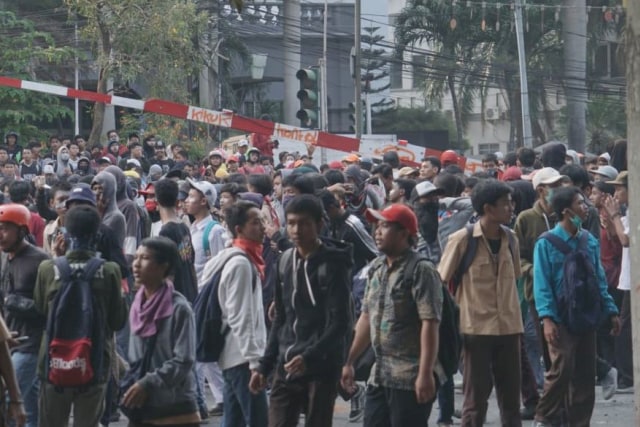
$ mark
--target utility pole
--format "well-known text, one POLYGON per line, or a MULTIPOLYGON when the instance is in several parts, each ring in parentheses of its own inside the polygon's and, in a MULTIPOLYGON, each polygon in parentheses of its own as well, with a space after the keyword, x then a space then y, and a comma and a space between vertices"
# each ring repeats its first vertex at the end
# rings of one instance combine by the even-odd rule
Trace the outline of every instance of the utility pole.
POLYGON ((283 2, 284 12, 283 34, 284 60, 284 67, 283 71, 284 83, 284 123, 292 125, 297 124, 296 114, 298 101, 297 97, 298 85, 296 74, 301 65, 301 52, 302 48, 301 39, 301 11, 300 0, 287 0, 283 2))
POLYGON ((565 92, 567 101, 568 143, 569 148, 585 153, 587 93, 586 81, 587 49, 587 11, 586 0, 562 0, 562 31, 564 66, 564 78, 565 92))
MULTIPOLYGON (((523 146, 527 148, 532 148, 533 144, 530 111, 529 106, 528 83, 526 60, 526 54, 524 42, 524 30, 522 8, 522 0, 515 0, 515 22, 517 41, 519 63, 521 104, 523 141, 523 146)), ((516 147, 510 147, 510 151, 514 151, 516 147)))
POLYGON ((361 0, 355 0, 354 15, 354 29, 355 59, 354 76, 355 74, 355 116, 356 138, 360 139, 362 135, 362 112, 361 89, 362 80, 361 75, 361 66, 362 62, 361 53, 361 0))
POLYGON ((640 152, 636 149, 630 149, 640 146, 640 3, 636 0, 626 1, 627 11, 625 37, 626 43, 625 47, 627 94, 627 136, 629 181, 628 185, 630 205, 630 236, 631 292, 631 317, 633 350, 633 366, 635 401, 635 426, 640 425, 640 406, 638 402, 640 395, 640 291, 639 282, 632 278, 640 277, 640 214, 640 152))
MULTIPOLYGON (((327 56, 328 44, 327 40, 328 22, 328 0, 324 0, 323 27, 323 51, 322 58, 319 62, 320 76, 321 115, 321 130, 326 132, 329 128, 328 121, 328 96, 327 73, 327 56)), ((320 151, 322 164, 327 163, 326 147, 321 147, 320 151)))

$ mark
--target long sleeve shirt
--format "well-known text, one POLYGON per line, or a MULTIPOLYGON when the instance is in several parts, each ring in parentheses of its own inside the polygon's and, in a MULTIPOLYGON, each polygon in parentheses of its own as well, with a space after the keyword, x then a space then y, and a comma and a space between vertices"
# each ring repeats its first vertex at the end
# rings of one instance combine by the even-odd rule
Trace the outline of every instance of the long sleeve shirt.
MULTIPOLYGON (((557 323, 562 323, 556 297, 562 293, 565 255, 546 239, 541 238, 537 241, 534 251, 533 274, 534 281, 533 285, 536 308, 540 318, 551 318, 557 323)), ((612 298, 607 290, 607 283, 604 270, 600 260, 600 247, 596 238, 590 232, 588 238, 588 252, 597 276, 604 312, 608 315, 618 314, 618 310, 612 298)), ((577 248, 580 233, 589 232, 582 229, 575 237, 570 235, 559 223, 551 232, 565 241, 573 249, 577 248)))

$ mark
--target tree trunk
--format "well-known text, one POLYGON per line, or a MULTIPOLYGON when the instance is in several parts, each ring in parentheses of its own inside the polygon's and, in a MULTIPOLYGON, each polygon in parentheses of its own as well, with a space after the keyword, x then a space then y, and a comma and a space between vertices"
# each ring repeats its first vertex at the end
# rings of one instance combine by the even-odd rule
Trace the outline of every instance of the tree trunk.
MULTIPOLYGON (((109 64, 112 51, 112 47, 110 33, 106 24, 103 19, 103 11, 102 7, 98 7, 97 16, 98 29, 100 34, 100 54, 98 59, 102 65, 100 66, 96 92, 106 94, 109 69, 109 64)), ((88 142, 89 147, 95 144, 100 143, 100 139, 103 132, 103 123, 105 112, 105 104, 97 102, 94 105, 92 127, 88 142)))
POLYGON ((640 145, 640 3, 636 0, 627 0, 627 6, 626 29, 624 38, 626 65, 627 97, 627 124, 629 173, 630 227, 631 233, 630 237, 631 291, 631 315, 633 343, 634 386, 636 399, 635 410, 635 425, 640 425, 640 406, 637 399, 640 394, 640 306, 639 293, 640 289, 635 278, 640 277, 640 252, 639 248, 640 238, 640 208, 638 204, 640 197, 640 153, 637 149, 640 145))
POLYGON ((584 154, 586 134, 586 113, 587 99, 586 76, 587 52, 587 21, 586 0, 563 0, 562 21, 563 25, 562 36, 563 40, 564 72, 564 80, 567 103, 568 133, 568 143, 569 147, 584 154))
MULTIPOLYGON (((93 109, 92 126, 87 146, 90 147, 100 142, 100 139, 103 132, 103 124, 106 107, 104 103, 96 102, 93 109)), ((99 93, 106 93, 107 84, 106 71, 102 67, 99 72, 99 77, 96 91, 99 93)))
POLYGON ((455 86, 455 78, 454 74, 450 73, 447 77, 447 81, 452 101, 452 105, 454 113, 456 127, 457 137, 457 141, 458 149, 464 149, 463 136, 463 126, 461 114, 458 103, 457 94, 455 86))

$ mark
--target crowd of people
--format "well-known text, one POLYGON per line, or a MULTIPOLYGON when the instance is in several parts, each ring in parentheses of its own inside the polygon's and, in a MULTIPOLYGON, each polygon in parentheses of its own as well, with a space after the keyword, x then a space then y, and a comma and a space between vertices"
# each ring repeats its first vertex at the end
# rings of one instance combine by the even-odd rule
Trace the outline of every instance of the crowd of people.
POLYGON ((535 426, 589 426, 598 381, 605 399, 633 385, 630 315, 630 286, 626 143, 620 140, 599 156, 589 160, 557 143, 538 155, 530 149, 484 155, 482 171, 466 175, 456 151, 423 159, 419 168, 403 165, 394 150, 377 160, 354 154, 318 167, 312 146, 304 154, 273 151, 278 143, 254 134, 238 142, 231 152, 216 148, 204 159, 193 159, 179 143, 168 146, 150 135, 129 134, 125 143, 115 130, 107 132, 107 144, 89 147, 83 137, 50 137, 46 148, 36 141, 21 146, 17 133, 9 132, 0 148, 0 289, 3 293, 0 326, 0 370, 7 392, 7 414, 20 426, 66 426, 73 411, 73 425, 102 426, 126 416, 131 426, 196 425, 210 417, 222 416, 223 427, 295 427, 303 416, 306 427, 331 426, 336 398, 350 401, 349 421, 369 427, 428 426, 433 403, 438 400, 437 426, 451 426, 456 416, 464 426, 483 426, 493 387, 503 426, 519 426, 531 419, 535 426), (453 376, 461 371, 464 404, 456 411, 453 376), (207 389, 216 403, 207 405, 207 389))

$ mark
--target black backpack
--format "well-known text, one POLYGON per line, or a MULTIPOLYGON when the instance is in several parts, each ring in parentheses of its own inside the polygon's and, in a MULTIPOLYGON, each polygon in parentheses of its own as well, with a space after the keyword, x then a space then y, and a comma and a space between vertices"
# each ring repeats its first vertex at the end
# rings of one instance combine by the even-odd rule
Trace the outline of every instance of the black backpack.
POLYGON ((89 259, 83 268, 72 269, 66 257, 53 259, 60 275, 61 287, 54 297, 49 313, 46 330, 48 347, 46 353, 46 377, 51 384, 58 387, 80 387, 94 384, 104 377, 103 367, 104 347, 106 341, 104 314, 101 309, 101 305, 95 303, 91 285, 92 279, 105 261, 96 257, 89 259))
POLYGON ((599 326, 603 316, 603 306, 596 271, 588 253, 588 244, 589 232, 583 230, 580 235, 576 249, 572 249, 563 239, 550 232, 543 233, 539 238, 546 240, 565 255, 563 266, 562 292, 557 296, 552 286, 552 291, 558 305, 558 311, 562 322, 570 333, 574 335, 579 335, 595 331, 599 326))
MULTIPOLYGON (((459 327, 459 308, 450 293, 442 283, 443 301, 441 319, 439 327, 439 338, 438 359, 444 370, 447 377, 454 375, 458 370, 459 361, 462 345, 462 340, 459 327)), ((436 269, 426 256, 412 250, 404 270, 404 275, 403 279, 405 284, 412 285, 414 273, 418 263, 423 262, 429 263, 430 268, 436 269)))
MULTIPOLYGON (((218 292, 223 268, 228 263, 230 259, 236 256, 242 256, 249 260, 246 254, 242 251, 231 253, 226 260, 220 263, 220 268, 214 272, 213 276, 200 292, 197 296, 194 302, 194 313, 196 325, 196 360, 199 362, 217 362, 224 347, 226 337, 230 329, 228 325, 223 328, 222 314, 218 292)), ((252 285, 255 291, 257 276, 254 274, 252 285)))
MULTIPOLYGON (((473 232, 474 224, 467 224, 465 228, 467 232, 467 239, 468 241, 466 250, 449 284, 449 289, 453 295, 455 295, 464 275, 469 269, 475 257, 477 251, 478 239, 473 237, 473 232)), ((516 242, 514 236, 510 229, 506 226, 502 225, 502 228, 508 237, 509 249, 513 258, 516 242)))

